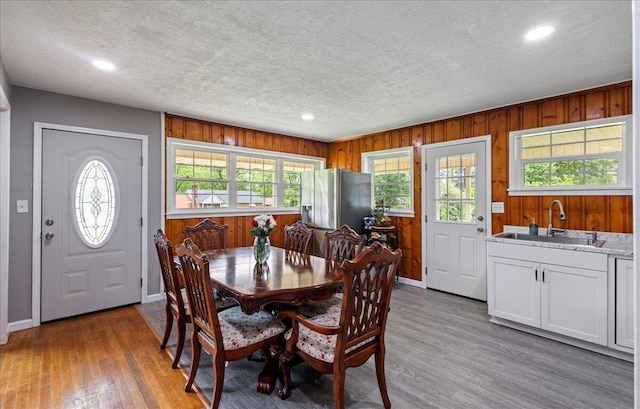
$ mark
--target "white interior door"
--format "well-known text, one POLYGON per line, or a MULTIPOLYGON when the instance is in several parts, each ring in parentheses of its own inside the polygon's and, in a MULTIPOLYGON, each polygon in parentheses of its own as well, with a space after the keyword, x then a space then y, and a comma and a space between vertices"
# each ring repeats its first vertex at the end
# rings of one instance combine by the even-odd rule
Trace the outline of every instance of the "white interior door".
POLYGON ((44 129, 42 137, 41 284, 41 322, 137 302, 141 299, 142 171, 142 142, 138 140, 59 130, 44 129))
POLYGON ((426 287, 486 301, 486 253, 487 215, 486 210, 487 187, 486 138, 478 141, 426 145, 424 157, 427 164, 424 179, 423 202, 426 207, 426 248, 425 255, 427 271, 426 287))

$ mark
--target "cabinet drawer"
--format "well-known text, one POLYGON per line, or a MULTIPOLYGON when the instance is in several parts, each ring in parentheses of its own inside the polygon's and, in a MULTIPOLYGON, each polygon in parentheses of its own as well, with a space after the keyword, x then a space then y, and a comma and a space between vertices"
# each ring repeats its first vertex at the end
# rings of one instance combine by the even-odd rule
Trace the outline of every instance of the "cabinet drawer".
POLYGON ((487 247, 488 255, 507 258, 530 261, 538 263, 544 263, 569 266, 577 268, 606 271, 608 266, 608 258, 606 254, 549 247, 541 247, 525 244, 494 242, 488 242, 487 247))

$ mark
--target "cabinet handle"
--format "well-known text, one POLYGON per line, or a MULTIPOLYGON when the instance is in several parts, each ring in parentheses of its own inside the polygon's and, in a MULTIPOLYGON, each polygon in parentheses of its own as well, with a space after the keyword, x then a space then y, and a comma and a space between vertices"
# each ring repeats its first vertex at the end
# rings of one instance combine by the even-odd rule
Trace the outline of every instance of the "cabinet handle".
POLYGON ((542 282, 545 282, 545 269, 543 269, 542 272, 542 282))
POLYGON ((538 281, 538 268, 536 268, 535 271, 535 281, 538 281))

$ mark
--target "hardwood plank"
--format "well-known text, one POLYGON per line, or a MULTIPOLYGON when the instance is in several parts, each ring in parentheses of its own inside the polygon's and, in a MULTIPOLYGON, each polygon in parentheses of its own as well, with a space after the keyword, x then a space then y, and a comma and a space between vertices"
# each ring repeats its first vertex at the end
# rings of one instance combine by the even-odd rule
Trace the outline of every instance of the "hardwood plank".
POLYGON ((585 99, 586 111, 585 120, 599 119, 604 117, 605 111, 605 91, 599 91, 597 92, 593 92, 586 94, 585 99))
POLYGON ((204 405, 196 394, 181 391, 185 381, 182 372, 171 369, 171 358, 159 348, 159 341, 151 331, 146 330, 145 322, 136 309, 130 306, 44 324, 39 327, 10 334, 9 342, 0 349, 0 406, 4 408, 159 408, 167 407, 200 408, 204 405))

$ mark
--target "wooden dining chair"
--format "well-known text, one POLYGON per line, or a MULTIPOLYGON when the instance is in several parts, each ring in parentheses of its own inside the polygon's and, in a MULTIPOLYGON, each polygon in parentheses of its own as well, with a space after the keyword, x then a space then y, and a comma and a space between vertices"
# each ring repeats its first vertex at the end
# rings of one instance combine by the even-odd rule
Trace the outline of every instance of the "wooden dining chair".
POLYGON ((191 319, 185 299, 181 290, 180 279, 175 265, 172 244, 160 228, 154 236, 154 241, 157 252, 160 265, 166 301, 165 310, 166 316, 166 320, 164 336, 161 343, 160 348, 165 349, 172 330, 174 317, 177 319, 178 335, 177 345, 174 359, 172 364, 172 368, 177 368, 180 359, 184 344, 186 328, 186 323, 190 323, 191 319))
POLYGON ((283 311, 278 315, 278 319, 290 319, 293 327, 285 334, 286 348, 280 360, 283 387, 279 392, 281 398, 285 399, 290 396, 292 387, 290 373, 292 360, 297 356, 301 358, 317 371, 324 373, 333 374, 333 393, 335 409, 344 409, 344 391, 346 368, 363 365, 374 354, 378 384, 384 405, 388 409, 391 405, 387 391, 385 373, 385 345, 384 338, 394 277, 402 256, 401 249, 392 252, 378 243, 368 248, 353 260, 342 261, 344 288, 344 295, 339 313, 330 313, 310 318, 292 310, 283 311))
MULTIPOLYGON (((328 259, 339 262, 356 257, 363 249, 366 242, 366 235, 358 235, 352 228, 347 225, 342 225, 339 229, 325 233, 325 259, 328 259)), ((338 311, 342 302, 342 293, 340 289, 333 297, 327 300, 319 302, 306 302, 297 307, 298 312, 308 317, 325 314, 331 311, 338 311)))
POLYGON ((311 241, 313 234, 313 230, 300 221, 298 221, 291 225, 285 226, 284 230, 285 232, 285 242, 284 246, 285 250, 294 251, 306 254, 310 254, 311 246, 311 241))
POLYGON ((366 242, 366 235, 360 235, 347 225, 342 225, 341 227, 333 231, 325 233, 326 249, 324 258, 339 262, 345 260, 355 258, 363 249, 366 242))
MULTIPOLYGON (((266 359, 265 368, 274 368, 278 364, 268 349, 271 344, 277 344, 285 329, 284 325, 271 314, 263 310, 251 315, 244 314, 239 307, 227 309, 221 312, 217 311, 209 271, 209 260, 188 237, 177 249, 187 290, 187 296, 191 310, 193 324, 191 337, 192 353, 190 373, 185 389, 190 392, 197 372, 202 348, 213 357, 213 394, 210 408, 218 408, 223 388, 226 362, 244 358, 259 350, 263 350, 266 359)), ((260 392, 261 383, 257 383, 260 392)))
MULTIPOLYGON (((166 302, 165 309, 166 317, 165 330, 160 348, 165 349, 172 330, 174 317, 176 320, 178 331, 178 337, 175 355, 171 368, 177 368, 184 345, 186 329, 186 324, 191 322, 191 315, 187 301, 186 292, 182 283, 181 273, 176 266, 172 244, 160 228, 154 236, 154 241, 158 256, 164 288, 166 302)), ((234 300, 229 298, 227 299, 216 299, 216 305, 219 310, 223 310, 239 304, 234 300)))
POLYGON ((209 219, 205 219, 194 226, 186 226, 184 231, 187 238, 191 238, 201 251, 206 251, 226 248, 226 238, 229 227, 227 224, 222 225, 209 219))

